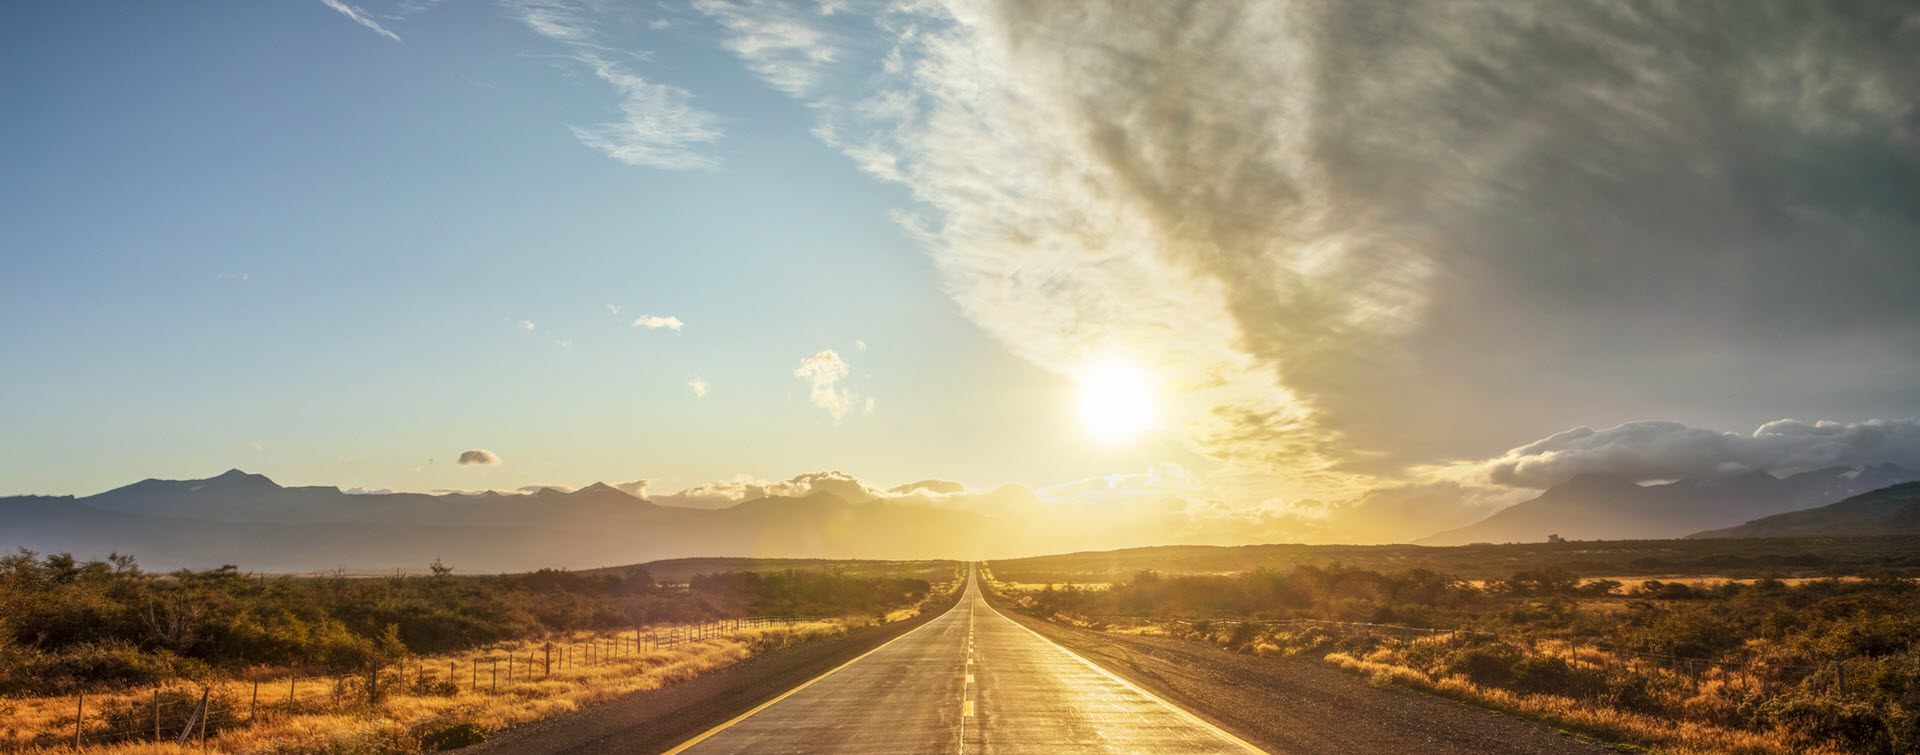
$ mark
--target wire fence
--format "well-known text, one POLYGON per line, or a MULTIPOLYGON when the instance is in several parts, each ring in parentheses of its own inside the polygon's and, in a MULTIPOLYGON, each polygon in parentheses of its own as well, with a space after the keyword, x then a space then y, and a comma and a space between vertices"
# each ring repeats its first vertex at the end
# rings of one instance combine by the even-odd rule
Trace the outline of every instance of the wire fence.
POLYGON ((481 649, 455 658, 416 658, 375 664, 347 673, 227 678, 197 684, 173 683, 133 692, 72 696, 66 712, 51 709, 59 699, 0 700, 0 752, 69 746, 76 751, 89 746, 136 742, 205 743, 208 735, 289 716, 365 711, 396 692, 427 696, 494 695, 512 691, 513 685, 639 658, 645 654, 721 637, 743 630, 828 620, 818 616, 736 618, 684 625, 652 626, 610 633, 569 637, 555 642, 519 643, 517 647, 481 649))
POLYGON ((1199 631, 1222 626, 1252 625, 1264 629, 1293 629, 1318 627, 1348 639, 1359 637, 1382 643, 1397 643, 1404 646, 1419 642, 1461 648, 1474 643, 1504 645, 1524 654, 1557 657, 1569 663, 1604 670, 1664 676, 1698 694, 1705 685, 1718 684, 1740 690, 1743 694, 1762 699, 1811 682, 1823 693, 1846 697, 1861 690, 1862 675, 1856 668, 1863 659, 1852 658, 1814 664, 1784 662, 1759 655, 1731 660, 1688 656, 1671 651, 1664 653, 1626 647, 1616 643, 1575 638, 1374 623, 1303 619, 1250 620, 1246 619, 1181 619, 1115 616, 1088 617, 1109 624, 1180 626, 1199 631))

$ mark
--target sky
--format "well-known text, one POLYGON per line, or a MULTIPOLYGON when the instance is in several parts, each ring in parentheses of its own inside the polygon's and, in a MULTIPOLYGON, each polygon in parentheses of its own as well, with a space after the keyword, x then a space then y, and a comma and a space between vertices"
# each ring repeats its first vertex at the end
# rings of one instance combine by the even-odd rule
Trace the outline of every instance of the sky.
POLYGON ((314 0, 290 3, 23 3, 0 10, 0 356, 0 493, 94 493, 147 477, 194 478, 237 467, 288 483, 416 492, 616 482, 665 501, 731 500, 851 477, 864 492, 932 478, 977 491, 1011 483, 1053 497, 1151 496, 1177 525, 1266 539, 1395 540, 1459 525, 1585 471, 1648 480, 1920 459, 1920 65, 1920 13, 1907 3, 1179 3, 706 0, 652 2, 314 0))

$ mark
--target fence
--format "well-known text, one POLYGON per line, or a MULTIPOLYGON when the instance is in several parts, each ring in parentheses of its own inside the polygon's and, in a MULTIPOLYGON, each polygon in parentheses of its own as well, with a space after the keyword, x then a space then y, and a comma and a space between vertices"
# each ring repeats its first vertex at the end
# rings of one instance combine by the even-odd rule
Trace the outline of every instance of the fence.
MULTIPOLYGON (((142 741, 205 742, 208 734, 278 717, 365 710, 396 689, 427 695, 500 694, 502 686, 598 667, 747 629, 788 625, 828 618, 808 617, 748 617, 684 625, 650 627, 507 649, 485 649, 453 659, 411 659, 341 674, 218 680, 202 685, 170 684, 135 693, 74 696, 66 714, 58 714, 36 737, 0 739, 0 751, 67 745, 77 750, 87 746, 142 741)), ((18 711, 20 704, 0 700, 0 713, 24 719, 50 711, 18 711)))
POLYGON ((1703 684, 1716 682, 1734 687, 1756 698, 1767 698, 1784 689, 1796 687, 1810 680, 1824 691, 1846 697, 1861 686, 1848 684, 1849 669, 1860 659, 1844 659, 1821 664, 1790 664, 1754 657, 1730 661, 1635 650, 1612 643, 1524 634, 1309 619, 1260 620, 1224 619, 1168 619, 1108 616, 1091 618, 1104 622, 1154 625, 1229 626, 1248 624, 1271 629, 1310 626, 1327 629, 1350 638, 1358 634, 1372 640, 1409 644, 1421 640, 1460 647, 1472 643, 1502 643, 1529 655, 1553 655, 1575 664, 1665 675, 1699 693, 1703 684))

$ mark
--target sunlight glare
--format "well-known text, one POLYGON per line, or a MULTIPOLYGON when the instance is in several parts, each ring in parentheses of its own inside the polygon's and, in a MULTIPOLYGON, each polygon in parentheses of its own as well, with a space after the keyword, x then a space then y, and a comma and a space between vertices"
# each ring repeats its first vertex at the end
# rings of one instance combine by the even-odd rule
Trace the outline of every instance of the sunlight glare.
POLYGON ((1083 370, 1079 375, 1081 417, 1088 430, 1104 441, 1113 442, 1127 439, 1152 426, 1155 418, 1155 400, 1146 374, 1138 368, 1123 362, 1107 362, 1083 370))

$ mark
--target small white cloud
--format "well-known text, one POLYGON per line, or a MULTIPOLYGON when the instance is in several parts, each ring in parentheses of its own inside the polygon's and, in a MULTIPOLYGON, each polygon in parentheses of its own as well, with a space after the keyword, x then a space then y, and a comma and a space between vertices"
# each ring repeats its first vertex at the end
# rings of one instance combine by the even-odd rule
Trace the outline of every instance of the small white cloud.
POLYGON ((697 398, 706 396, 708 394, 710 387, 706 380, 698 378, 693 378, 687 384, 697 398))
POLYGON ((487 466, 494 466, 502 463, 501 458, 492 451, 484 449, 470 449, 460 454, 457 463, 460 466, 480 465, 487 466))
POLYGON ((402 41, 398 35, 382 27, 356 7, 347 5, 339 0, 321 0, 321 3, 381 35, 398 42, 402 41))
POLYGON ((644 327, 650 329, 657 329, 666 328, 677 332, 681 330, 684 324, 679 318, 671 316, 642 316, 632 322, 632 327, 644 327))
POLYGON ((835 384, 850 374, 850 366, 833 350, 827 349, 803 361, 802 365, 794 370, 794 376, 810 385, 809 399, 811 403, 828 411, 837 421, 854 406, 859 397, 835 384))

